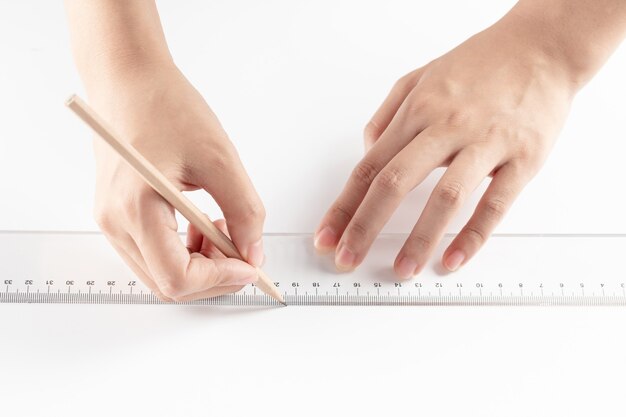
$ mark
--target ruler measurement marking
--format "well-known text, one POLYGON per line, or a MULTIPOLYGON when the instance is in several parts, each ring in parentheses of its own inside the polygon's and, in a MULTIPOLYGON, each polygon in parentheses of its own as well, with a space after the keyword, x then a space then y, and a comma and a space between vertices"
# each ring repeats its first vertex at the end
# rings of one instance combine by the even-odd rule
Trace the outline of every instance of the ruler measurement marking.
MULTIPOLYGON (((626 305, 626 297, 576 296, 554 297, 542 298, 535 296, 516 296, 509 298, 502 298, 467 296, 460 296, 428 297, 424 299, 420 299, 403 295, 398 298, 386 296, 381 296, 377 303, 384 305, 579 305, 626 305)), ((92 300, 87 294, 67 293, 53 293, 47 297, 31 297, 19 292, 2 295, 0 301, 11 302, 76 303, 106 303, 119 304, 123 303, 136 304, 167 304, 160 301, 153 294, 133 294, 126 293, 107 295, 92 300)), ((372 300, 367 296, 357 296, 349 294, 334 295, 313 299, 299 295, 285 293, 290 304, 295 305, 372 305, 372 300)), ((234 294, 225 296, 193 302, 175 303, 171 304, 206 305, 277 305, 274 301, 263 295, 254 297, 249 294, 234 294)))
MULTIPOLYGON (((399 282, 379 277, 374 273, 364 274, 362 278, 351 282, 322 271, 318 277, 306 271, 299 281, 279 281, 288 303, 294 305, 534 305, 626 305, 625 269, 616 264, 597 270, 597 276, 602 282, 594 278, 594 268, 577 279, 578 274, 563 275, 561 281, 547 269, 513 272, 510 278, 498 277, 495 270, 486 269, 484 279, 466 278, 462 274, 458 282, 450 282, 443 278, 427 274, 411 282, 399 282), (314 291, 307 293, 313 280, 314 291), (304 295, 299 287, 305 290, 304 295)), ((62 278, 66 273, 53 269, 25 269, 23 278, 17 257, 14 265, 8 264, 8 274, 15 278, 4 280, 6 292, 0 292, 0 302, 25 303, 162 304, 145 286, 139 284, 122 285, 126 276, 118 272, 108 273, 109 281, 101 279, 105 274, 96 271, 96 280, 86 282, 73 272, 62 278), (40 279, 32 279, 39 270, 46 271, 40 279), (62 286, 65 281, 67 290, 62 286), (119 289, 113 294, 113 288, 119 289)), ((277 305, 253 286, 238 293, 213 299, 181 304, 216 305, 277 305)), ((104 241, 103 237, 87 237, 83 234, 61 234, 65 240, 60 240, 60 248, 51 249, 47 243, 38 249, 39 242, 35 241, 34 249, 47 252, 55 250, 66 254, 63 244, 82 245, 82 239, 100 239, 104 241)), ((585 236, 572 246, 577 251, 596 247, 597 241, 585 236)), ((7 248, 14 246, 14 237, 9 233, 5 233, 7 248)), ((25 237, 20 237, 24 242, 17 244, 31 247, 25 237)), ((90 242, 84 250, 93 251, 90 242)), ((85 277, 93 272, 85 269, 85 277)), ((289 257, 293 258, 294 252, 289 250, 289 257)), ((43 259, 54 259, 47 254, 43 259)), ((626 234, 621 238, 626 242, 626 234)))
MULTIPOLYGON (((354 290, 355 294, 345 290, 345 294, 337 294, 333 297, 327 299, 338 304, 349 304, 358 303, 360 299, 367 298, 371 295, 369 291, 366 291, 366 296, 362 296, 360 290, 357 286, 354 290)), ((405 294, 401 291, 397 291, 394 296, 390 291, 384 296, 377 294, 384 304, 395 303, 403 304, 415 297, 409 290, 405 294)), ((613 290, 609 296, 604 288, 597 295, 595 290, 590 294, 583 291, 578 295, 573 291, 564 297, 575 299, 578 298, 589 298, 595 300, 603 298, 615 298, 617 293, 613 290)), ((131 286, 127 292, 120 290, 114 294, 109 294, 113 301, 118 302, 122 301, 127 298, 133 298, 132 296, 136 294, 131 286)), ((62 293, 58 289, 57 294, 66 294, 62 299, 69 302, 76 297, 80 298, 84 293, 78 288, 73 291, 71 285, 66 293, 62 293)), ((535 295, 533 291, 527 296, 520 293, 519 299, 525 302, 529 300, 537 300, 545 297, 545 292, 541 290, 542 296, 535 295)), ((285 296, 291 296, 296 298, 296 300, 303 300, 310 298, 307 290, 305 298, 294 288, 294 294, 284 291, 285 296)), ((21 288, 16 288, 12 293, 10 286, 7 291, 12 294, 20 294, 31 295, 30 289, 30 285, 25 285, 24 292, 21 292, 21 288)), ((463 299, 463 291, 460 290, 458 296, 453 296, 450 291, 445 295, 441 295, 441 300, 463 299)), ((235 301, 243 304, 252 297, 248 292, 244 290, 235 301)), ((480 290, 479 298, 489 298, 493 297, 493 292, 489 292, 489 296, 485 296, 485 292, 480 290)), ((476 297, 472 291, 469 291, 469 298, 476 297)), ((87 295, 91 295, 91 289, 89 286, 87 295)), ((551 297, 554 298, 554 292, 551 292, 551 297)), ((297 301, 296 304, 304 303, 302 301, 297 301)), ((35 294, 40 293, 38 288, 35 294)), ((139 294, 144 294, 142 289, 139 294)), ((98 299, 101 303, 102 298, 98 299)), ((6 293, 7 287, 4 288, 6 293)), ((50 295, 56 294, 51 292, 50 295)))

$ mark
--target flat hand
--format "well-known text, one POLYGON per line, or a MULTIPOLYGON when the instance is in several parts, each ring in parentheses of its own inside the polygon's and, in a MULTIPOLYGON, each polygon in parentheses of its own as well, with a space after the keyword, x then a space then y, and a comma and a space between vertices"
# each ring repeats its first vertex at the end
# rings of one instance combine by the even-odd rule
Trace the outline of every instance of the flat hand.
POLYGON ((510 23, 495 25, 471 38, 450 52, 400 79, 365 128, 366 154, 354 169, 342 192, 324 216, 316 233, 315 246, 322 251, 335 249, 335 262, 339 270, 352 270, 362 262, 375 238, 406 195, 438 167, 447 167, 395 261, 394 269, 401 278, 408 278, 419 273, 429 259, 449 223, 475 188, 487 177, 494 177, 470 219, 444 253, 442 262, 448 270, 455 270, 477 253, 523 188, 543 164, 567 115, 575 91, 559 63, 524 37, 525 29, 510 23))

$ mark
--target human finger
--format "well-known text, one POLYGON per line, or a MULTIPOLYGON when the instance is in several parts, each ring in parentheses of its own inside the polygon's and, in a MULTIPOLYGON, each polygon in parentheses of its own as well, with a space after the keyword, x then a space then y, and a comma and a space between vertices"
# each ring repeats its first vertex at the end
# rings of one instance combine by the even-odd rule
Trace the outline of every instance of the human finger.
POLYGON ((407 240, 400 251, 394 264, 394 268, 398 276, 405 279, 417 274, 424 266, 442 237, 446 228, 473 190, 480 184, 502 157, 499 152, 486 150, 481 147, 476 146, 463 149, 455 157, 436 185, 425 207, 407 240))
POLYGON ((509 163, 504 165, 495 173, 491 182, 478 204, 473 214, 467 223, 450 244, 442 256, 442 263, 449 271, 455 271, 475 255, 484 244, 511 206, 527 182, 527 176, 523 174, 522 169, 513 163, 509 163))

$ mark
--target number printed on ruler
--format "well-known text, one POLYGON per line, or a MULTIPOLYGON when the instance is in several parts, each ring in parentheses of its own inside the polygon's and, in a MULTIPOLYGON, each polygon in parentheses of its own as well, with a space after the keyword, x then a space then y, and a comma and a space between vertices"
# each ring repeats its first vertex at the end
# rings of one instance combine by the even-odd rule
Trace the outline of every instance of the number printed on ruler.
MULTIPOLYGON (((390 266, 405 236, 389 235, 379 238, 364 264, 355 272, 341 275, 333 269, 332 258, 317 255, 312 248, 310 235, 271 235, 264 238, 268 262, 263 268, 274 280, 289 305, 577 305, 626 305, 626 273, 617 256, 626 246, 626 236, 615 235, 597 236, 495 236, 479 256, 456 273, 443 274, 436 268, 437 260, 419 276, 405 281, 395 278, 390 266)), ((81 303, 121 303, 144 304, 161 302, 122 264, 101 234, 61 233, 18 233, 2 232, 0 236, 0 248, 3 252, 0 302, 81 303), (28 262, 20 257, 28 254, 28 262)), ((192 304, 223 305, 275 305, 273 301, 250 284, 237 293, 212 299, 196 301, 192 304)))

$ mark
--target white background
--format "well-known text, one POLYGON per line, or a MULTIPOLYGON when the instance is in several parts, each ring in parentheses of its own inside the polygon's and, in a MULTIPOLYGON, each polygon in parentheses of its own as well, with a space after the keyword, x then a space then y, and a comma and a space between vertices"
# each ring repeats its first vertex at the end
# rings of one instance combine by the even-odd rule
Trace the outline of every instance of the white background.
MULTIPOLYGON (((504 415, 623 415, 624 329, 625 310, 616 309, 312 308, 251 311, 150 307, 0 305, 0 406, 11 415, 48 415, 128 413, 162 415, 235 415, 268 412, 274 402, 279 415, 339 412, 504 415)), ((168 40, 177 63, 207 99, 230 134, 267 208, 267 232, 312 232, 362 152, 361 129, 398 77, 438 56, 499 18, 514 2, 442 0, 437 2, 320 0, 315 2, 278 0, 272 1, 160 1, 159 6, 168 40)), ((65 18, 60 2, 2 0, 0 10, 0 229, 92 230, 93 161, 89 132, 61 105, 68 94, 82 91, 69 51, 65 18)), ((568 122, 546 166, 525 191, 497 231, 523 233, 626 233, 623 181, 626 176, 623 103, 626 50, 622 47, 577 98, 568 122)), ((406 233, 418 216, 438 172, 412 194, 387 227, 387 231, 406 233)), ((206 196, 193 196, 211 215, 217 212, 206 196)), ((471 202, 450 229, 454 233, 474 207, 471 202)), ((576 262, 564 253, 556 254, 560 262, 576 262)))

